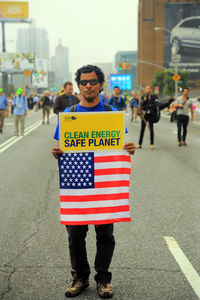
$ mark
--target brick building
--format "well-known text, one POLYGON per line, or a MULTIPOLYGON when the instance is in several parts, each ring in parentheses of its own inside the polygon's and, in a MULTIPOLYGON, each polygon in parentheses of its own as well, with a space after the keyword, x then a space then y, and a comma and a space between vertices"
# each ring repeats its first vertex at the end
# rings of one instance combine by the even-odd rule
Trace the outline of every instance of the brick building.
MULTIPOLYGON (((166 48, 164 52, 164 46, 168 33, 168 41, 170 38, 171 31, 173 28, 172 26, 167 33, 166 24, 166 20, 169 15, 166 14, 166 10, 170 11, 169 8, 175 7, 180 15, 180 6, 182 9, 182 11, 189 6, 185 5, 194 4, 193 10, 191 15, 200 15, 198 12, 194 12, 197 6, 200 11, 200 0, 139 0, 138 15, 138 78, 137 83, 138 87, 144 86, 147 84, 151 84, 152 79, 155 73, 163 68, 154 65, 164 66, 168 68, 173 66, 166 66, 166 48), (154 27, 159 27, 161 30, 156 31, 154 27), (145 62, 147 63, 141 63, 141 61, 145 62), (179 6, 179 12, 178 9, 178 4, 179 6)), ((197 89, 200 85, 200 75, 196 68, 196 78, 194 75, 194 79, 197 89)), ((187 66, 186 64, 182 63, 180 58, 180 65, 179 67, 184 69, 184 65, 187 66)), ((187 17, 187 13, 183 12, 181 18, 187 17)), ((176 14, 176 19, 178 23, 178 14, 176 14)), ((171 14, 173 14, 173 10, 171 10, 171 14)), ((200 39, 199 42, 200 45, 200 39)))

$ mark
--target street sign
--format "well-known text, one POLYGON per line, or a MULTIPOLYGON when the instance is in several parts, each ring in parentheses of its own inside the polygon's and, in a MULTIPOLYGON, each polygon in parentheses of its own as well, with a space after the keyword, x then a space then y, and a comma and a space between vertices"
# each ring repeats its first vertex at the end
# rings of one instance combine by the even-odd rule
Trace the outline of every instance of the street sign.
POLYGON ((29 6, 28 8, 29 3, 27 2, 23 2, 5 1, 0 1, 0 18, 11 19, 26 19, 28 18, 29 10, 29 6))
POLYGON ((176 73, 175 73, 172 78, 173 80, 177 82, 181 79, 180 75, 179 75, 176 73))
POLYGON ((29 70, 25 70, 24 73, 25 76, 28 77, 30 76, 32 72, 29 70))

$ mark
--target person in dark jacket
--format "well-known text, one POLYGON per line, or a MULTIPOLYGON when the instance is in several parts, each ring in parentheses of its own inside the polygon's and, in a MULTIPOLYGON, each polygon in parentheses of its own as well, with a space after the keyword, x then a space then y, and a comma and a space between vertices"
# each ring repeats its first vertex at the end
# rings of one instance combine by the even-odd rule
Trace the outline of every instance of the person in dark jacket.
POLYGON ((45 115, 47 112, 47 123, 49 126, 49 120, 50 108, 51 100, 49 96, 50 94, 48 90, 44 92, 44 96, 41 98, 40 103, 40 104, 42 107, 43 120, 42 124, 45 124, 45 115))
POLYGON ((60 113, 58 112, 63 112, 67 107, 71 107, 71 106, 79 103, 79 99, 75 96, 73 94, 73 86, 71 82, 65 82, 63 88, 64 86, 64 94, 61 95, 56 98, 54 105, 54 113, 58 115, 60 113))
POLYGON ((151 120, 151 116, 152 108, 154 105, 156 100, 157 102, 158 100, 158 99, 156 95, 152 95, 151 92, 151 88, 148 84, 145 88, 145 93, 141 98, 140 104, 138 110, 139 114, 141 118, 141 128, 140 132, 139 143, 136 147, 138 149, 142 148, 142 145, 145 128, 148 122, 148 126, 150 131, 150 147, 153 151, 154 147, 154 136, 153 123, 151 120))

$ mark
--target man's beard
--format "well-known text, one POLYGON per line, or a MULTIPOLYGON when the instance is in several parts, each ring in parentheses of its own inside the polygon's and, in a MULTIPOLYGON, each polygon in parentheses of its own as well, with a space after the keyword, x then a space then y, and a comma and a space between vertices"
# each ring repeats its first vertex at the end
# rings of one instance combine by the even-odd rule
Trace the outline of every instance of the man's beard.
POLYGON ((86 98, 85 96, 85 98, 88 103, 92 103, 94 101, 95 97, 94 97, 90 98, 92 97, 88 98, 89 97, 86 98))

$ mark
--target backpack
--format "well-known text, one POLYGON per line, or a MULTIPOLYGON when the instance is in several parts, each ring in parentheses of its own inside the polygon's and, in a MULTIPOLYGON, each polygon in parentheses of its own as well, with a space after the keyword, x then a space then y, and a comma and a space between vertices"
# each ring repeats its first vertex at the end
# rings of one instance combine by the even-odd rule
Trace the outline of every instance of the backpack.
MULTIPOLYGON (((121 104, 119 105, 123 106, 123 99, 120 95, 120 102, 118 103, 117 101, 117 104, 121 104)), ((113 103, 113 97, 112 95, 110 102, 111 106, 113 103)))
MULTIPOLYGON (((105 111, 112 111, 112 110, 111 106, 105 103, 104 102, 105 111)), ((77 110, 77 104, 74 105, 70 107, 70 112, 76 112, 77 110)))
POLYGON ((156 99, 152 107, 151 106, 150 114, 148 118, 150 122, 155 123, 157 123, 160 119, 160 110, 158 100, 156 99))

